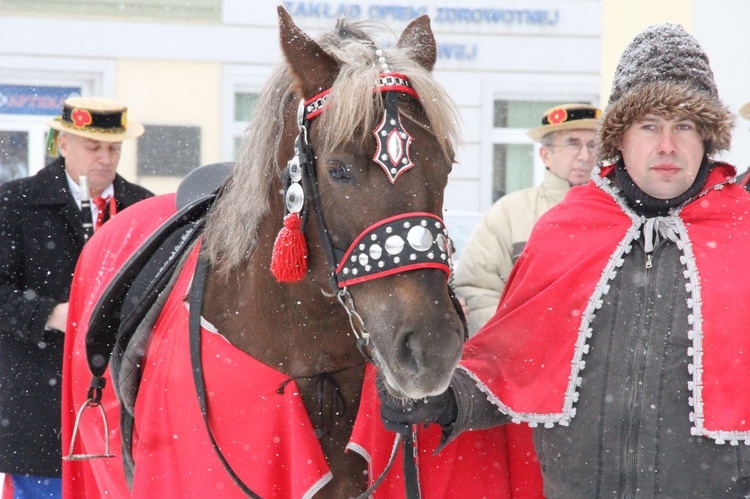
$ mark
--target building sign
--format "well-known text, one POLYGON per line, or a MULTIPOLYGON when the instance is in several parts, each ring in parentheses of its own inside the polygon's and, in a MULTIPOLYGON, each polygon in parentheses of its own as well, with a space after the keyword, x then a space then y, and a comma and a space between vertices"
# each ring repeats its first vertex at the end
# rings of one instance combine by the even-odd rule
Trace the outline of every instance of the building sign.
POLYGON ((472 7, 425 6, 382 4, 363 5, 356 3, 343 3, 304 1, 287 1, 282 4, 293 18, 335 19, 342 15, 352 19, 368 19, 407 22, 423 14, 429 14, 434 24, 456 25, 461 24, 469 26, 483 24, 501 26, 555 26, 560 20, 560 14, 558 9, 472 7))
MULTIPOLYGON (((547 7, 542 4, 531 5, 527 8, 500 7, 484 5, 455 7, 450 6, 391 4, 362 0, 357 3, 348 3, 313 1, 283 1, 284 7, 294 19, 312 22, 331 22, 342 16, 355 20, 375 20, 387 23, 406 23, 421 15, 429 14, 433 28, 444 34, 478 30, 485 33, 508 32, 520 30, 531 30, 536 31, 547 28, 557 28, 561 20, 560 9, 547 7)), ((479 55, 479 43, 463 43, 458 40, 452 42, 442 37, 443 42, 438 42, 437 51, 438 59, 460 62, 476 61, 479 55)))
POLYGON ((0 114, 33 115, 59 115, 63 107, 64 100, 70 97, 81 95, 81 87, 44 86, 10 85, 0 84, 0 114))

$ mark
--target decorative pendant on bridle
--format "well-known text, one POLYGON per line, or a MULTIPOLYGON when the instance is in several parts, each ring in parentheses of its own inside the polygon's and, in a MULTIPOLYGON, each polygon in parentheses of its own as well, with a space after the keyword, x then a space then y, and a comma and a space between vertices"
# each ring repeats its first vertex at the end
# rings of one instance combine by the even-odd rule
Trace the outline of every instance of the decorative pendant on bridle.
POLYGON ((394 92, 388 92, 385 96, 384 114, 380 123, 373 132, 376 139, 377 149, 372 159, 384 170, 392 185, 400 175, 414 166, 410 156, 410 148, 413 138, 407 133, 402 124, 398 109, 398 94, 394 92))
MULTIPOLYGON (((392 184, 403 173, 414 166, 410 156, 410 147, 413 139, 403 127, 398 109, 398 94, 394 91, 388 91, 383 89, 401 89, 406 88, 414 92, 407 78, 403 75, 391 72, 383 51, 379 48, 376 52, 381 66, 382 73, 377 84, 380 91, 385 93, 384 114, 379 125, 373 131, 377 146, 373 159, 385 172, 392 184)), ((416 91, 412 95, 416 96, 416 91)))
POLYGON ((302 186, 303 168, 301 156, 301 152, 307 141, 307 132, 303 122, 304 111, 304 102, 300 102, 298 113, 298 121, 299 133, 295 141, 295 154, 287 163, 287 172, 289 176, 289 184, 286 188, 285 197, 285 205, 287 213, 300 213, 304 206, 305 200, 304 190, 302 186))

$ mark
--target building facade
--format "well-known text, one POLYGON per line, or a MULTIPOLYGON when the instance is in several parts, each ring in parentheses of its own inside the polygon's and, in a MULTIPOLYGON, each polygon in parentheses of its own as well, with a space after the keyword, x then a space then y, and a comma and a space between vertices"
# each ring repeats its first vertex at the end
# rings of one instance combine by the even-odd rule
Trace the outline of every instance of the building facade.
MULTIPOLYGON (((120 171, 125 177, 158 192, 173 192, 183 175, 200 164, 232 160, 253 111, 254 99, 280 58, 275 1, 223 0, 102 0, 96 3, 73 0, 6 0, 0 4, 0 32, 4 33, 0 51, 0 181, 37 172, 44 164, 45 121, 58 112, 66 95, 105 95, 128 103, 130 119, 145 124, 147 132, 136 144, 125 143, 120 171)), ((621 2, 614 0, 474 0, 446 2, 435 0, 356 0, 348 1, 281 1, 301 28, 315 34, 332 26, 339 15, 384 22, 397 34, 415 15, 429 14, 439 47, 435 76, 454 99, 462 117, 462 140, 446 194, 447 213, 483 212, 502 194, 539 183, 544 169, 525 130, 537 125, 542 112, 556 103, 574 101, 601 104, 606 101, 611 74, 623 45, 646 24, 670 20, 682 23, 697 36, 711 57, 722 94, 735 111, 750 97, 742 91, 748 56, 725 41, 732 30, 715 23, 738 24, 750 10, 744 0, 668 0, 660 10, 647 1, 621 2)), ((750 156, 750 140, 745 125, 735 139, 737 158, 750 156)))

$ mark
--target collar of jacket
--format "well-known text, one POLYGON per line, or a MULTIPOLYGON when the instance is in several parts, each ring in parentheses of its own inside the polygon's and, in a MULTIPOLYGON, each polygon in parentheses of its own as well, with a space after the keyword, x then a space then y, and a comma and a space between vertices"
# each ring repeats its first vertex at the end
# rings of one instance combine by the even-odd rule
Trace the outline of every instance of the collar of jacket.
POLYGON ((545 168, 544 177, 541 185, 541 189, 546 197, 552 200, 556 203, 561 202, 571 187, 567 180, 562 179, 555 175, 549 170, 545 168))
POLYGON ((35 175, 37 181, 33 183, 29 193, 30 198, 28 201, 30 205, 46 206, 66 204, 73 201, 72 195, 69 191, 64 166, 64 158, 58 157, 35 175))

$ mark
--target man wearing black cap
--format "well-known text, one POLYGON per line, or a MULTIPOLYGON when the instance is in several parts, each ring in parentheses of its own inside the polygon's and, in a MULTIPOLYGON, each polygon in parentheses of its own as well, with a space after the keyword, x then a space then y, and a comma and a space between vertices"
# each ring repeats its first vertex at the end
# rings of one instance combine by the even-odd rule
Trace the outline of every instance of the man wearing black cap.
POLYGON ((544 179, 540 185, 508 194, 499 199, 486 213, 468 239, 456 270, 454 283, 457 294, 467 303, 469 334, 474 335, 494 314, 512 267, 520 255, 535 223, 544 213, 563 199, 571 187, 587 183, 595 163, 595 128, 601 111, 594 106, 578 103, 557 105, 544 113, 540 126, 530 130, 527 135, 534 141, 541 144, 539 154, 546 168, 544 179))
POLYGON ((465 346, 465 354, 447 392, 428 401, 400 405, 383 395, 383 422, 395 428, 420 421, 439 421, 449 439, 466 429, 513 422, 530 423, 543 476, 545 497, 747 497, 750 492, 750 315, 750 280, 743 278, 750 249, 750 196, 734 182, 735 167, 711 159, 716 153, 729 148, 734 117, 720 99, 707 57, 695 39, 678 25, 654 25, 636 36, 622 55, 597 139, 602 167, 594 171, 591 184, 577 189, 539 220, 513 272, 495 317, 465 346))
POLYGON ((77 259, 90 232, 118 211, 152 195, 149 191, 126 181, 116 173, 122 140, 142 135, 143 126, 127 122, 127 107, 109 98, 72 98, 65 101, 62 116, 50 122, 51 140, 61 155, 34 176, 8 182, 0 186, 0 472, 6 473, 6 489, 12 486, 16 497, 60 497, 61 458, 60 427, 62 353, 70 287, 77 259))

